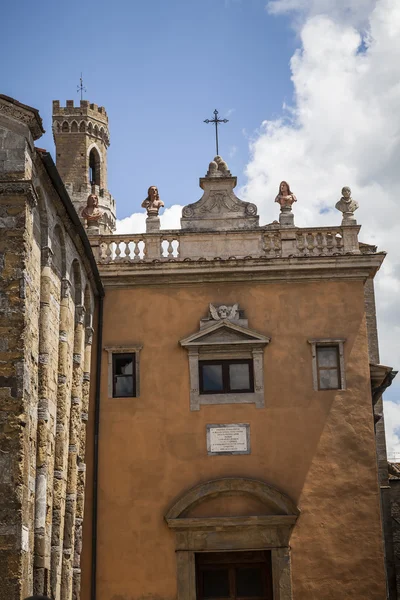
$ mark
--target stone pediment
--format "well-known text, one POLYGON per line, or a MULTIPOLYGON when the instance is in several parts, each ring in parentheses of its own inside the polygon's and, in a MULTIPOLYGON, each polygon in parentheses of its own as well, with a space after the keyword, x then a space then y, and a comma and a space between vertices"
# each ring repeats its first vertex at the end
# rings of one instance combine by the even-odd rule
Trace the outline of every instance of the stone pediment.
POLYGON ((181 346, 187 348, 203 346, 219 346, 223 345, 230 346, 235 345, 255 347, 263 347, 270 342, 270 338, 250 329, 234 323, 226 319, 224 319, 199 331, 180 341, 181 346))
POLYGON ((183 230, 217 230, 250 229, 259 226, 259 219, 256 205, 239 199, 233 192, 237 182, 236 177, 232 176, 225 162, 219 157, 215 157, 214 161, 211 162, 206 176, 200 179, 200 186, 204 191, 202 198, 196 202, 185 206, 182 211, 181 226, 183 230))

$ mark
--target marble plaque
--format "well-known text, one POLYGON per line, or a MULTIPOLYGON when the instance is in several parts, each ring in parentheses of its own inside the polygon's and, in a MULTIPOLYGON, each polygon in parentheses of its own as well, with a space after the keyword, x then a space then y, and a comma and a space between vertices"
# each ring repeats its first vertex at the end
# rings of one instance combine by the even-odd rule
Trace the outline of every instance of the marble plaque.
POLYGON ((209 455, 227 455, 250 454, 250 424, 238 423, 236 424, 207 424, 207 451, 209 455))

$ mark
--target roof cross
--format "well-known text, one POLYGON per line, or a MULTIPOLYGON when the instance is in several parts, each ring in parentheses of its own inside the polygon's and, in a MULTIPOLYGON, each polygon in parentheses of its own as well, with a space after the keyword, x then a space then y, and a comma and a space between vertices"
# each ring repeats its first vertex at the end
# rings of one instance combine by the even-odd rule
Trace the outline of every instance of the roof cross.
POLYGON ((218 125, 221 123, 227 123, 229 119, 219 119, 218 116, 218 112, 215 108, 213 115, 214 113, 214 119, 207 119, 203 121, 206 123, 211 123, 215 124, 216 145, 216 153, 217 157, 219 155, 218 148, 218 125))

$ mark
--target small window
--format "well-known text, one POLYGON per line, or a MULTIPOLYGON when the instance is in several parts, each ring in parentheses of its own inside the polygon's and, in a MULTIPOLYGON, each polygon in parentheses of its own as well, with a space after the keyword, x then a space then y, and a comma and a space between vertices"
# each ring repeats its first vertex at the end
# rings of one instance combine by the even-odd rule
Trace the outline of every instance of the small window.
POLYGON ((317 346, 317 360, 318 382, 318 387, 320 390, 333 389, 341 389, 340 380, 339 351, 338 346, 317 346))
POLYGON ((88 175, 90 184, 100 186, 100 157, 98 153, 95 148, 92 148, 89 155, 89 173, 88 175))
POLYGON ((135 353, 124 354, 112 354, 113 362, 113 397, 117 398, 120 397, 136 397, 136 382, 135 353))
POLYGON ((312 361, 313 387, 315 391, 324 390, 345 390, 346 388, 344 349, 345 338, 335 338, 333 339, 309 339, 312 351, 312 361))
POLYGON ((221 360, 199 361, 199 372, 200 394, 237 393, 254 392, 253 362, 252 359, 238 359, 236 360, 221 360))

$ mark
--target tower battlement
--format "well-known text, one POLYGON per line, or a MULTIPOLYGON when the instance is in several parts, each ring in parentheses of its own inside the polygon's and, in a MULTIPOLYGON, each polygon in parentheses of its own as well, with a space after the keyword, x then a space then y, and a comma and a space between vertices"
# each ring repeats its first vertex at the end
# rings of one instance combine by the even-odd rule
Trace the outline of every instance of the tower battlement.
POLYGON ((110 144, 110 138, 108 124, 108 118, 105 108, 81 99, 76 107, 73 100, 67 100, 65 106, 61 106, 59 100, 53 100, 53 135, 56 148, 56 165, 74 203, 76 210, 80 216, 94 184, 99 200, 99 207, 103 212, 103 220, 100 227, 103 232, 111 232, 115 230, 115 202, 107 188, 107 149, 110 144))
POLYGON ((53 136, 56 144, 55 134, 81 133, 86 134, 98 139, 107 147, 110 145, 110 138, 108 124, 108 117, 105 108, 92 103, 86 100, 81 100, 80 105, 75 107, 73 100, 67 100, 65 107, 60 106, 60 101, 56 100, 53 103, 53 136))
POLYGON ((71 108, 74 115, 75 114, 88 114, 96 119, 96 117, 101 119, 102 115, 108 122, 107 114, 105 108, 101 106, 99 107, 97 104, 91 103, 87 100, 80 100, 80 105, 75 107, 74 100, 66 100, 66 107, 60 106, 60 100, 53 100, 53 115, 71 114, 71 108))

